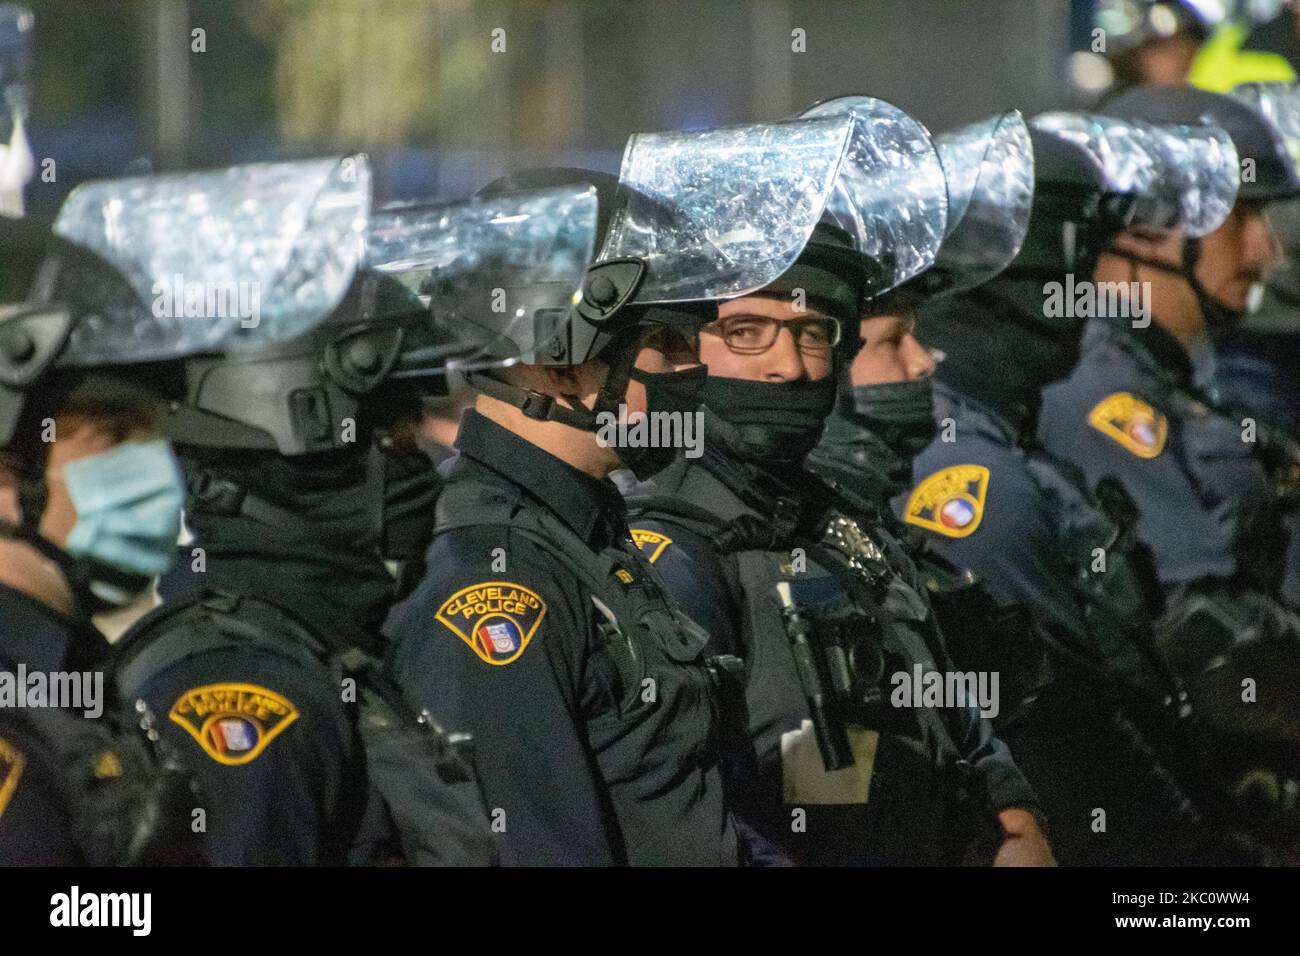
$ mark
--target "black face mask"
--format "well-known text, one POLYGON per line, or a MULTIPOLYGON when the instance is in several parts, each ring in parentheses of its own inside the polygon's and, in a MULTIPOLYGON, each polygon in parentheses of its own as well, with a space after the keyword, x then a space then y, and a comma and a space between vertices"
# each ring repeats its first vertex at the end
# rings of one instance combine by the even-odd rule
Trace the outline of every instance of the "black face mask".
POLYGON ((435 522, 435 503, 442 486, 442 480, 429 456, 417 449, 400 453, 384 452, 382 533, 379 552, 388 560, 407 561, 422 558, 430 543, 435 522))
POLYGON ((875 435, 900 459, 909 462, 932 442, 937 432, 937 425, 934 415, 932 380, 927 378, 879 384, 853 386, 851 390, 851 409, 846 410, 852 418, 875 435))
POLYGON ((816 446, 836 401, 837 385, 835 376, 829 375, 822 379, 785 382, 764 382, 709 376, 702 391, 703 403, 721 419, 733 426, 744 451, 758 461, 782 464, 799 463, 816 446))
MULTIPOLYGON (((707 378, 707 367, 702 365, 687 370, 661 373, 651 373, 635 367, 629 373, 630 378, 641 383, 645 387, 647 411, 652 415, 663 413, 678 413, 682 419, 682 428, 686 427, 685 416, 696 414, 702 390, 707 378)), ((641 481, 647 480, 665 468, 673 461, 679 449, 675 447, 639 447, 621 446, 616 449, 619 459, 641 481)))
POLYGON ((1042 321, 1029 304, 1037 294, 1041 313, 1041 285, 1002 277, 976 289, 927 302, 921 310, 918 328, 922 342, 947 354, 934 373, 936 380, 990 408, 1023 432, 1030 431, 1037 414, 1042 387, 1069 375, 1078 361, 1084 325, 1083 319, 1042 321), (1007 355, 1015 356, 1015 362, 1006 362, 1007 355))

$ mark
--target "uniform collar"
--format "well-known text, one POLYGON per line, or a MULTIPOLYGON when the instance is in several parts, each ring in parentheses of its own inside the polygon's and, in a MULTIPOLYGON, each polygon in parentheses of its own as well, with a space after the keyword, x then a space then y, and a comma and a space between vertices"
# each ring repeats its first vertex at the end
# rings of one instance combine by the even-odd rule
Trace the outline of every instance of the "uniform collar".
POLYGON ((830 415, 821 441, 807 459, 808 468, 821 477, 832 480, 839 487, 852 490, 866 500, 873 502, 886 501, 911 488, 911 459, 905 459, 865 424, 855 420, 841 407, 830 415))
MULTIPOLYGON (((625 503, 612 482, 595 478, 577 469, 511 431, 471 409, 464 414, 455 445, 461 456, 486 469, 493 481, 522 489, 553 513, 582 539, 593 545, 603 546, 628 536, 625 503)), ((450 478, 461 468, 458 463, 451 468, 450 478)))
POLYGON ((1137 363, 1149 372, 1160 375, 1181 387, 1191 386, 1194 379, 1194 368, 1188 352, 1174 336, 1153 320, 1146 328, 1134 329, 1129 318, 1091 319, 1085 338, 1085 349, 1100 337, 1113 341, 1132 356, 1137 363))
POLYGON ((1020 444, 1024 432, 1009 419, 995 411, 989 406, 963 393, 936 379, 933 386, 936 418, 941 421, 949 417, 960 421, 993 438, 1001 444, 1012 446, 1020 444))
POLYGON ((704 452, 698 460, 687 460, 683 456, 654 478, 655 486, 663 493, 698 499, 710 510, 727 519, 747 511, 757 514, 776 523, 809 528, 823 513, 834 494, 828 485, 802 465, 762 463, 741 451, 735 428, 705 407, 704 452), (723 488, 728 495, 720 497, 718 493, 723 488))

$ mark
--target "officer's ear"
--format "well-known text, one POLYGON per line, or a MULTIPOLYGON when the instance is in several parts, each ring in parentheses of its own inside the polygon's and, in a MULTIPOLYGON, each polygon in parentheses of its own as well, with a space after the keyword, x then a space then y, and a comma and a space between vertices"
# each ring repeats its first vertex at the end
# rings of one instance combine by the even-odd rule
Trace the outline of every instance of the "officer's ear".
POLYGON ((603 373, 606 367, 601 363, 592 362, 581 365, 571 366, 548 366, 543 369, 546 385, 546 391, 553 396, 561 397, 576 396, 584 400, 595 395, 603 383, 603 373))

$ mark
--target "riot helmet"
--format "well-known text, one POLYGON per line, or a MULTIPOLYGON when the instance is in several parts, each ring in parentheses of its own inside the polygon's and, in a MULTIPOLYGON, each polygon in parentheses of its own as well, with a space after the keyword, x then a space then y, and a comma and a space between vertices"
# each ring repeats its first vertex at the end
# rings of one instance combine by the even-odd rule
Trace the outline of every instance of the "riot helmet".
MULTIPOLYGON (((1300 130, 1300 89, 1290 84, 1247 84, 1230 95, 1183 87, 1151 87, 1135 89, 1107 104, 1107 114, 1154 123, 1214 124, 1230 137, 1241 164, 1237 200, 1264 204, 1300 195, 1300 175, 1296 168, 1297 134, 1300 130)), ((1196 272, 1202 249, 1199 236, 1188 231, 1188 239, 1183 245, 1181 262, 1176 265, 1124 253, 1127 259, 1181 276, 1193 291, 1211 337, 1219 340, 1241 324, 1247 312, 1223 301, 1203 285, 1196 272)))
MULTIPOLYGON (((785 272, 801 253, 821 216, 849 148, 852 118, 836 116, 693 132, 636 134, 628 141, 618 179, 583 170, 541 170, 509 177, 485 188, 485 197, 523 188, 587 185, 594 199, 597 231, 577 291, 545 281, 553 267, 534 275, 535 263, 520 263, 508 247, 477 256, 480 267, 468 270, 434 268, 430 277, 435 321, 457 338, 478 344, 474 353, 451 362, 478 390, 520 408, 527 416, 593 432, 604 415, 618 413, 644 335, 655 328, 678 328, 691 335, 715 316, 717 301, 756 292, 785 272), (597 359, 610 367, 594 406, 567 407, 546 396, 507 382, 491 372, 512 365, 577 365, 597 359)), ((578 247, 571 243, 557 248, 567 270, 578 247)))

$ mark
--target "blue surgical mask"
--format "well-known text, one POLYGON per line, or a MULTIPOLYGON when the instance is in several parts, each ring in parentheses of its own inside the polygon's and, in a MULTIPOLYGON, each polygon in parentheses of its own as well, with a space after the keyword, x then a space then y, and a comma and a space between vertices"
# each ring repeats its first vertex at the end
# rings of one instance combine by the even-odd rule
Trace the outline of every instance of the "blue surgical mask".
POLYGON ((160 574, 169 568, 177 545, 184 495, 184 482, 177 462, 166 439, 127 442, 101 453, 68 463, 63 468, 63 477, 78 517, 65 546, 68 554, 94 559, 118 570, 148 577, 160 574))

